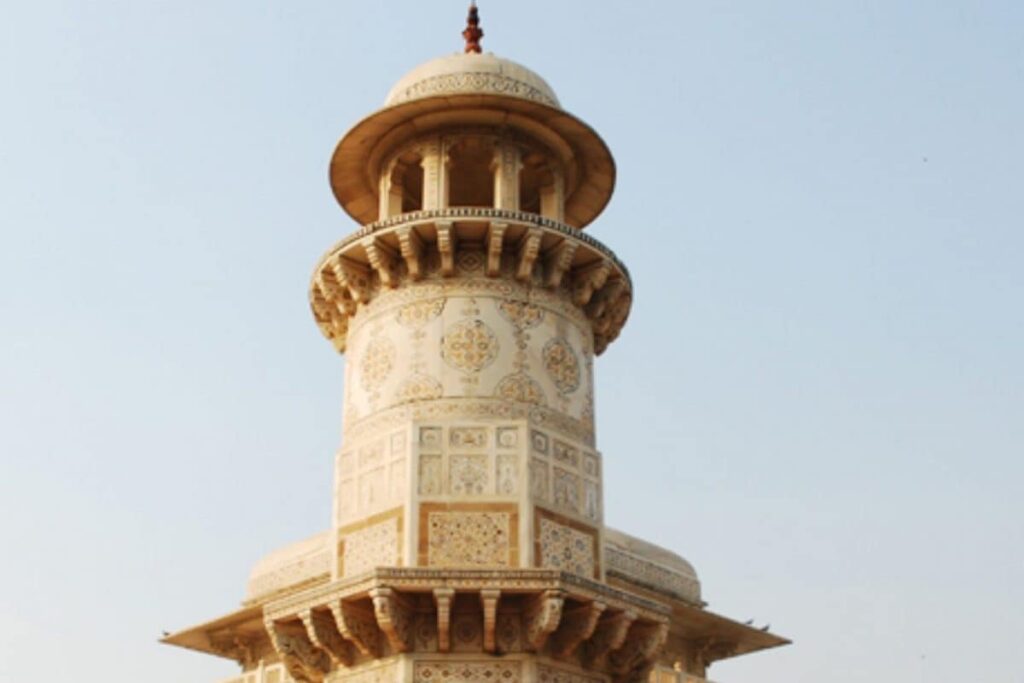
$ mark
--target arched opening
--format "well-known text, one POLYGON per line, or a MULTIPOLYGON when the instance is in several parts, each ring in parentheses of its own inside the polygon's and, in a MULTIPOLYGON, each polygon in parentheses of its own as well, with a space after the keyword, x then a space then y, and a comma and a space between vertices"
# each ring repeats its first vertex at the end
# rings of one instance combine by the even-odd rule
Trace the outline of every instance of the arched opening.
POLYGON ((448 150, 448 206, 458 206, 494 207, 494 143, 478 135, 461 139, 448 150))
POLYGON ((542 194, 545 189, 554 186, 554 175, 545 156, 538 152, 529 152, 524 155, 519 180, 520 184, 519 195, 520 203, 519 207, 521 211, 542 214, 542 194))
POLYGON ((391 197, 389 214, 407 213, 421 210, 423 206, 423 177, 422 157, 416 150, 409 150, 395 160, 391 175, 390 191, 391 197))

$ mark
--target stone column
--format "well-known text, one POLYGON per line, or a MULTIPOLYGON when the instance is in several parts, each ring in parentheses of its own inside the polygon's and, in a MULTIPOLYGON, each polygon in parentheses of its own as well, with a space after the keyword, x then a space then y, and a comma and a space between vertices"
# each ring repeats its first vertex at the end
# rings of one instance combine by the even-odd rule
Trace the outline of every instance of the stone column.
POLYGON ((544 217, 564 223, 564 207, 565 203, 564 176, 562 170, 556 167, 552 169, 553 179, 551 184, 541 188, 540 193, 541 213, 544 217))
POLYGON ((403 189, 401 182, 396 180, 395 175, 400 166, 400 162, 397 157, 386 166, 380 180, 379 203, 379 220, 400 214, 402 211, 403 189))
POLYGON ((423 157, 422 164, 424 173, 423 184, 423 209, 428 211, 448 207, 448 157, 446 140, 439 136, 428 140, 422 147, 423 157))
POLYGON ((519 210, 520 206, 519 186, 520 182, 519 175, 522 165, 520 148, 507 140, 501 140, 495 147, 494 159, 492 163, 492 169, 494 173, 494 206, 499 209, 514 210, 519 210))

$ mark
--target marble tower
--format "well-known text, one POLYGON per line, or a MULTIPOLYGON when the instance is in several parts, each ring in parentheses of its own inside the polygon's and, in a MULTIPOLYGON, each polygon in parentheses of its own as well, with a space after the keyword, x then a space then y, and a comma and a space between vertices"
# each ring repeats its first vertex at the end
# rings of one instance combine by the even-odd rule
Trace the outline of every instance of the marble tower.
POLYGON ((594 130, 562 108, 552 88, 532 70, 480 50, 481 31, 474 6, 465 32, 466 52, 426 62, 395 83, 381 108, 355 125, 339 142, 330 164, 330 183, 340 205, 361 227, 330 248, 314 267, 309 293, 313 318, 329 342, 346 357, 342 445, 336 454, 331 529, 265 557, 253 569, 243 604, 238 611, 167 637, 169 643, 237 660, 242 671, 224 683, 346 682, 515 683, 701 682, 713 661, 783 644, 786 640, 708 611, 693 567, 678 555, 605 526, 602 455, 595 446, 593 361, 616 339, 627 319, 633 295, 629 272, 610 249, 583 232, 610 200, 616 174, 612 154, 594 130))

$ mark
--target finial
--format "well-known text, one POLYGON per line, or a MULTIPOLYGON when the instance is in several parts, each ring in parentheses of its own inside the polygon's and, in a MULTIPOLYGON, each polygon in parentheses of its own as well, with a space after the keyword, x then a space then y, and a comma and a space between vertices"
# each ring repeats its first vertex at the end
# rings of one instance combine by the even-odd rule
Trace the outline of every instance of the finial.
POLYGON ((464 51, 467 53, 481 53, 480 39, 484 36, 484 32, 479 26, 479 20, 478 11, 475 0, 471 0, 467 20, 467 25, 462 34, 466 42, 464 51))

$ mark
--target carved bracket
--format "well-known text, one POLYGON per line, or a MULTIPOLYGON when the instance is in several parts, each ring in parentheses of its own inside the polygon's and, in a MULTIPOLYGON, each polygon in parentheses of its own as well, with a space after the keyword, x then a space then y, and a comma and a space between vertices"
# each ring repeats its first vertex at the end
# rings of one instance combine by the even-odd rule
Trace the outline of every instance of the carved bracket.
POLYGON ((611 652, 608 659, 612 669, 618 676, 620 680, 636 680, 642 677, 655 662, 658 652, 664 644, 668 634, 668 623, 634 623, 625 641, 621 647, 611 652))
POLYGON ((305 610, 299 615, 306 628, 307 634, 312 643, 327 653, 335 664, 348 667, 352 665, 355 659, 354 646, 340 635, 331 616, 322 612, 315 612, 311 610, 305 610))
POLYGON ((631 626, 637 618, 637 612, 629 610, 606 615, 599 622, 591 639, 584 644, 584 655, 583 660, 588 668, 597 668, 603 666, 609 653, 621 647, 625 640, 631 626))
POLYGON ((324 677, 330 670, 330 662, 327 654, 314 645, 307 637, 305 629, 297 625, 280 623, 268 620, 265 624, 270 640, 292 678, 301 683, 322 683, 324 677))
POLYGON ((400 283, 395 267, 398 255, 394 249, 378 239, 371 237, 364 240, 363 245, 370 264, 376 272, 382 284, 390 288, 396 287, 400 283))
POLYGON ((533 265, 538 257, 543 231, 537 228, 531 228, 526 233, 520 242, 518 254, 518 262, 516 270, 516 278, 521 281, 528 281, 532 274, 533 265))
POLYGON ((494 653, 496 650, 496 641, 495 637, 497 608, 501 593, 499 589, 483 589, 480 594, 483 610, 483 648, 486 653, 494 653))
POLYGON ((330 608, 335 620, 339 632, 345 639, 349 641, 363 654, 375 657, 380 656, 380 634, 374 614, 354 604, 344 601, 331 602, 330 608))
POLYGON ((500 272, 504 233, 508 227, 508 223, 498 222, 491 222, 488 229, 487 244, 487 254, 486 275, 489 277, 496 277, 500 272))
POLYGON ((564 602, 564 592, 559 590, 549 590, 538 596, 525 615, 525 627, 527 643, 534 652, 541 652, 548 638, 558 627, 564 602))
POLYGON ((550 288, 556 288, 561 284, 563 277, 570 267, 574 256, 580 243, 569 240, 563 240, 562 243, 550 251, 547 257, 547 270, 544 285, 550 288))
POLYGON ((612 265, 611 261, 607 259, 602 259, 574 271, 573 276, 573 297, 576 304, 585 307, 589 302, 594 292, 598 290, 603 286, 611 271, 612 265))
POLYGON ((422 240, 417 232, 409 226, 404 226, 399 228, 396 232, 399 241, 401 257, 405 260, 407 270, 409 275, 412 280, 420 280, 423 274, 422 262, 423 246, 422 240))
POLYGON ((385 635, 393 650, 397 652, 407 652, 413 649, 413 611, 403 596, 390 588, 382 587, 370 591, 378 626, 385 635))
POLYGON ((606 603, 595 601, 565 612, 562 617, 561 624, 558 629, 551 638, 552 652, 556 657, 567 658, 573 654, 581 643, 591 637, 596 629, 600 617, 606 608, 606 603))
POLYGON ((450 649, 451 604, 455 593, 454 589, 448 588, 435 588, 433 593, 436 604, 437 610, 438 652, 447 653, 450 649))
POLYGON ((455 233, 453 229, 453 222, 449 221, 436 221, 437 237, 437 244, 440 257, 440 268, 442 276, 449 277, 454 274, 454 258, 456 246, 456 240, 455 233))
POLYGON ((249 668, 258 660, 255 656, 257 641, 251 638, 247 638, 227 633, 221 634, 209 634, 209 641, 213 649, 223 656, 234 659, 244 668, 249 668))
POLYGON ((369 269, 363 265, 341 256, 336 256, 329 264, 337 282, 348 290, 351 297, 355 302, 364 303, 369 302, 371 294, 369 269))

